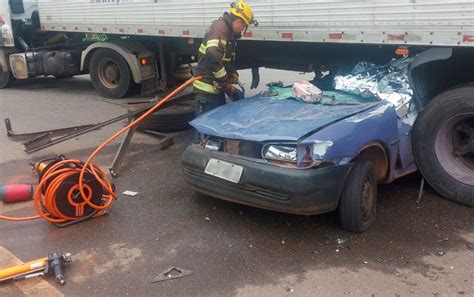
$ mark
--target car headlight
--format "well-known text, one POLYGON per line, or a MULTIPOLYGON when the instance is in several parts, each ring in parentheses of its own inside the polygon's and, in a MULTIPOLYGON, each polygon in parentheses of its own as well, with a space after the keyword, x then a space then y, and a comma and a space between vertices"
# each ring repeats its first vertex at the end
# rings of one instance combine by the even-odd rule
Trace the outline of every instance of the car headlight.
POLYGON ((262 157, 267 160, 273 160, 287 162, 296 163, 297 161, 297 150, 296 145, 287 144, 277 145, 275 144, 265 145, 262 151, 262 157))

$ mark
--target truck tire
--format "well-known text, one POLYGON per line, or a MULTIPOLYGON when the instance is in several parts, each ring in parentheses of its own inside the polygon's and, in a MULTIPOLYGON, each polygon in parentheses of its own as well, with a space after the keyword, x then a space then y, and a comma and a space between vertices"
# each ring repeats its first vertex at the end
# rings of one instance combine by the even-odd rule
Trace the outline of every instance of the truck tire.
POLYGON ((10 86, 14 79, 12 75, 9 71, 0 71, 0 89, 8 88, 10 86))
POLYGON ((94 52, 91 58, 89 67, 91 80, 95 88, 101 96, 108 98, 117 99, 125 97, 135 89, 135 84, 131 72, 127 63, 123 57, 115 51, 108 49, 99 49, 94 52))
POLYGON ((413 146, 415 159, 418 167, 424 177, 428 182, 439 194, 448 199, 474 208, 474 86, 466 86, 448 90, 432 99, 415 123, 413 134, 413 146))
POLYGON ((172 132, 184 130, 190 128, 189 122, 194 119, 195 115, 195 111, 194 102, 188 102, 183 102, 175 103, 169 106, 154 113, 140 124, 139 129, 156 131, 163 132, 172 132))
POLYGON ((342 193, 339 204, 339 219, 342 228, 348 231, 357 232, 362 232, 366 230, 375 222, 376 216, 377 186, 377 177, 376 172, 371 162, 363 159, 356 161, 351 171, 346 180, 345 186, 342 193))

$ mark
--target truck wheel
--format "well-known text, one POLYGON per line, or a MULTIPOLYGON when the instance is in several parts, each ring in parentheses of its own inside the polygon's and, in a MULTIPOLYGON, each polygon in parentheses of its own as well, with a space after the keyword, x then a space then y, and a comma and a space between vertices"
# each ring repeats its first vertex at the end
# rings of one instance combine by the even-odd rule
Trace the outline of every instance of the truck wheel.
POLYGON ((103 97, 117 99, 122 98, 129 94, 135 87, 131 72, 127 63, 123 57, 115 51, 107 49, 98 49, 92 56, 90 62, 90 74, 92 82, 95 88, 103 97))
POLYGON ((0 71, 0 89, 2 89, 6 88, 10 86, 14 79, 12 75, 9 71, 0 71))
POLYGON ((371 162, 366 160, 358 160, 354 165, 346 181, 339 204, 339 214, 341 227, 346 230, 356 232, 361 232, 366 230, 375 222, 376 216, 377 184, 377 176, 374 168, 371 162))
POLYGON ((413 146, 415 159, 418 167, 424 177, 439 194, 450 200, 474 207, 474 87, 470 86, 449 90, 433 98, 416 121, 413 133, 413 146))

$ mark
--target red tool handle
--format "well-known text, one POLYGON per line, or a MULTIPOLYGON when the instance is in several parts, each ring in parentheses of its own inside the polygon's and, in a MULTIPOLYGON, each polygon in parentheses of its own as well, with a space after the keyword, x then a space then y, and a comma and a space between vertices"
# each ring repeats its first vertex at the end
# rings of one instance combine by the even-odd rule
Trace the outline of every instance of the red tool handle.
POLYGON ((11 184, 9 185, 4 185, 0 186, 0 200, 4 203, 16 203, 16 202, 32 200, 33 198, 33 185, 25 184, 11 184))

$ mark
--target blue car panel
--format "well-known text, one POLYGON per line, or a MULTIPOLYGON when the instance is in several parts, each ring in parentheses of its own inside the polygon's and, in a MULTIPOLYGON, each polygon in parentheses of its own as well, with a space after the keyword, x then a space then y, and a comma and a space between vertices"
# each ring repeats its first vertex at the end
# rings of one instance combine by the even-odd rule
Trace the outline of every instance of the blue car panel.
POLYGON ((211 111, 203 115, 191 122, 192 126, 202 133, 219 137, 231 139, 241 139, 260 142, 265 141, 283 140, 288 141, 298 141, 300 138, 317 129, 346 118, 371 109, 380 104, 380 102, 364 103, 357 105, 335 106, 316 105, 308 104, 293 100, 284 100, 278 101, 272 100, 267 97, 254 97, 225 105, 211 111))
POLYGON ((320 141, 329 141, 333 143, 320 158, 327 160, 340 160, 347 163, 365 145, 371 142, 376 141, 382 144, 388 150, 390 150, 391 144, 396 141, 398 136, 397 127, 397 116, 393 108, 387 104, 382 104, 376 108, 354 116, 347 118, 325 128, 309 136, 300 142, 304 144, 314 143, 320 141))

